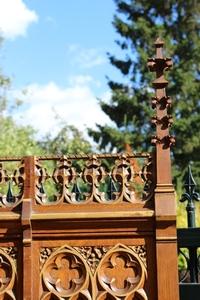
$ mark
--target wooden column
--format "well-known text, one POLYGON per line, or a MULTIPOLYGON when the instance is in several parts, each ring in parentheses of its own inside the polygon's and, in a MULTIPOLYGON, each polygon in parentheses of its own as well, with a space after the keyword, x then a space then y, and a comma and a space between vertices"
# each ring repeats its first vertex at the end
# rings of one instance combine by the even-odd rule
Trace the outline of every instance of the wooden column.
POLYGON ((22 227, 23 235, 22 233, 23 257, 23 300, 34 300, 34 294, 32 288, 33 273, 32 258, 32 239, 31 218, 32 202, 34 198, 35 192, 35 157, 25 157, 24 160, 25 176, 24 189, 24 193, 22 205, 22 214, 21 219, 22 227))
POLYGON ((157 273, 157 300, 175 300, 179 299, 178 284, 177 253, 176 222, 175 199, 174 189, 172 184, 171 173, 171 169, 170 146, 175 142, 174 137, 170 136, 169 132, 169 128, 172 123, 172 117, 168 114, 168 110, 171 105, 171 99, 166 95, 166 91, 165 89, 168 83, 164 76, 164 71, 169 69, 172 65, 172 60, 163 56, 163 48, 164 42, 158 38, 155 43, 156 51, 156 57, 148 60, 148 65, 151 71, 156 73, 156 79, 152 82, 155 89, 155 96, 152 100, 152 106, 156 111, 156 115, 152 118, 152 122, 156 127, 156 136, 153 137, 152 141, 156 147, 156 182, 155 197, 156 239, 156 251, 157 273))

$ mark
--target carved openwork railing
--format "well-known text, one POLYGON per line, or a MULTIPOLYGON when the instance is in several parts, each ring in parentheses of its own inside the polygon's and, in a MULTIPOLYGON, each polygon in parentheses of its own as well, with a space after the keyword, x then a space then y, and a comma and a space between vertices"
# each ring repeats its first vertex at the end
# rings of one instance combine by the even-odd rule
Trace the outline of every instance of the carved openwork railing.
POLYGON ((0 207, 13 207, 21 203, 23 197, 24 185, 25 172, 23 160, 19 158, 0 158, 0 207))
MULTIPOLYGON (((60 157, 54 156, 50 157, 34 157, 34 164, 30 166, 33 168, 32 176, 34 183, 34 190, 35 194, 34 201, 36 205, 79 204, 98 203, 111 204, 125 202, 134 203, 140 201, 146 201, 152 198, 154 189, 153 166, 152 156, 150 153, 132 154, 133 155, 120 154, 82 155, 66 156, 60 157)), ((0 174, 0 207, 16 207, 21 203, 24 193, 24 182, 28 176, 30 170, 27 170, 23 158, 4 158, 0 159, 1 163, 0 174)))

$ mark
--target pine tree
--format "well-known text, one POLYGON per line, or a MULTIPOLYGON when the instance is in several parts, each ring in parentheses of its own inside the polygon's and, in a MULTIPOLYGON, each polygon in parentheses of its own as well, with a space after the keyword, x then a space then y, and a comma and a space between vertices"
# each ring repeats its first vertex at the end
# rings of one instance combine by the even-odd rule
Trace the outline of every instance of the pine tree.
POLYGON ((155 0, 115 0, 116 4, 117 12, 114 18, 113 24, 120 38, 117 42, 122 51, 122 57, 118 58, 113 55, 109 54, 109 58, 112 65, 118 69, 124 77, 121 83, 110 79, 108 81, 112 96, 109 103, 101 101, 100 105, 102 109, 110 118, 115 123, 116 127, 98 125, 98 131, 89 130, 90 134, 99 145, 102 150, 122 149, 126 143, 131 144, 133 151, 148 150, 150 145, 150 139, 154 132, 151 127, 150 120, 153 113, 151 106, 151 99, 153 92, 151 88, 152 75, 147 68, 147 59, 155 54, 154 50, 153 43, 158 36, 165 40, 166 55, 173 57, 174 67, 167 73, 169 84, 167 92, 171 97, 173 101, 173 114, 175 121, 171 131, 176 137, 176 145, 173 149, 173 157, 179 173, 185 169, 189 161, 193 161, 196 172, 200 171, 200 51, 200 2, 196 0, 163 0, 159 1, 155 0))

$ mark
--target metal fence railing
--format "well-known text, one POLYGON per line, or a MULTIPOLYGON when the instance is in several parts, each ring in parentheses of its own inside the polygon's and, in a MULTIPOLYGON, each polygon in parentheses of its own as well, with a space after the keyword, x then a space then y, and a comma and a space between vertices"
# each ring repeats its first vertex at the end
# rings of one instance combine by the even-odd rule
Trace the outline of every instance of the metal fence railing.
POLYGON ((196 185, 195 181, 192 175, 191 168, 189 165, 184 187, 185 191, 180 200, 182 202, 187 202, 186 208, 187 214, 187 228, 177 228, 178 246, 179 262, 181 262, 181 266, 179 270, 179 278, 180 296, 180 300, 200 300, 200 228, 196 228, 195 215, 195 202, 200 200, 200 195, 195 191, 196 185))

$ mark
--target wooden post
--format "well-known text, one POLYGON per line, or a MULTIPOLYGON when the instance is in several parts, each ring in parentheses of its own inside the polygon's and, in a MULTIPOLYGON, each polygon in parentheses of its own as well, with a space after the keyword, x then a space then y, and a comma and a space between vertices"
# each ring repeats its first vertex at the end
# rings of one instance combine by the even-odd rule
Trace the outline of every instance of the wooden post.
POLYGON ((156 115, 152 118, 152 122, 156 127, 156 136, 153 137, 152 141, 156 147, 156 178, 155 201, 156 231, 156 251, 157 273, 157 300, 175 300, 179 299, 178 279, 177 254, 176 220, 175 201, 175 195, 171 175, 171 169, 170 146, 175 143, 174 137, 169 135, 169 128, 172 123, 172 118, 168 113, 168 109, 171 104, 171 100, 166 94, 165 88, 169 82, 164 77, 164 71, 169 69, 172 65, 172 60, 163 56, 163 48, 164 42, 158 38, 155 43, 156 51, 156 57, 148 60, 149 71, 156 72, 156 79, 152 82, 155 89, 155 96, 152 100, 152 107, 156 109, 156 115))
POLYGON ((22 206, 22 214, 21 219, 23 235, 22 236, 23 242, 22 240, 23 250, 23 300, 34 300, 34 295, 32 289, 33 272, 32 259, 32 239, 31 218, 32 202, 34 198, 35 190, 35 157, 24 157, 25 178, 24 187, 24 192, 22 206))

